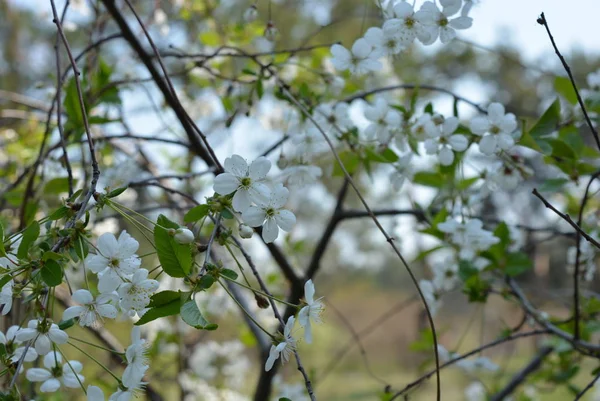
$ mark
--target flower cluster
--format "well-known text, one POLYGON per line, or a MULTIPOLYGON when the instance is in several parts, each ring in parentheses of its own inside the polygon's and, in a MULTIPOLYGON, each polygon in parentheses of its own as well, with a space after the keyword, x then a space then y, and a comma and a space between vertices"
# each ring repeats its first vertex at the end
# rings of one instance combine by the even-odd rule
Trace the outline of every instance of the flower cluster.
POLYGON ((472 219, 462 223, 455 220, 454 218, 448 217, 445 222, 438 224, 438 229, 447 235, 449 242, 458 247, 460 259, 470 261, 474 260, 477 253, 489 249, 492 245, 497 244, 500 240, 491 232, 484 229, 482 221, 478 219, 472 219))
POLYGON ((382 69, 382 64, 379 59, 385 56, 394 56, 410 46, 416 38, 425 45, 431 45, 439 38, 442 43, 447 43, 456 37, 456 31, 470 28, 472 24, 472 19, 466 15, 468 10, 464 13, 463 0, 441 0, 442 10, 432 1, 425 1, 419 10, 415 11, 414 6, 406 1, 395 1, 391 0, 383 11, 385 21, 381 27, 371 27, 365 33, 364 37, 357 39, 349 50, 337 43, 330 48, 333 56, 332 63, 337 70, 349 70, 353 74, 359 75, 382 69), (463 7, 463 13, 459 14, 463 7))
POLYGON ((233 194, 232 205, 235 211, 241 213, 243 222, 250 227, 262 227, 262 236, 265 242, 269 243, 275 241, 279 234, 279 229, 290 232, 296 221, 296 217, 292 212, 284 208, 289 196, 289 190, 281 184, 276 184, 271 187, 267 184, 266 177, 271 167, 271 163, 266 157, 260 157, 249 165, 240 155, 234 155, 224 161, 224 171, 215 178, 213 188, 215 192, 221 195, 233 194))

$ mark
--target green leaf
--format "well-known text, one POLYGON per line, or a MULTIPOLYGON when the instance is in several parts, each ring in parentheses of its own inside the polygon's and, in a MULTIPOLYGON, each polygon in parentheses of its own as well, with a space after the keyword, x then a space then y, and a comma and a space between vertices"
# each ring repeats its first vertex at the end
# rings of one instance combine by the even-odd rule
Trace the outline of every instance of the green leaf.
POLYGON ((156 307, 160 306, 165 305, 181 298, 182 294, 180 291, 172 291, 169 290, 156 293, 152 296, 148 307, 156 307))
POLYGON ((61 320, 58 324, 59 329, 64 330, 65 330, 75 325, 75 319, 73 318, 65 321, 66 320, 61 320))
MULTIPOLYGON (((354 151, 346 150, 339 153, 340 160, 342 161, 348 173, 352 174, 356 171, 360 164, 360 158, 354 151)), ((344 176, 344 172, 336 160, 334 164, 332 176, 344 176)))
POLYGON ((202 276, 199 281, 198 283, 198 287, 203 290, 209 289, 216 281, 215 277, 211 274, 207 274, 203 276, 202 276))
POLYGON ((214 324, 210 324, 203 316, 196 303, 194 300, 190 300, 181 306, 180 312, 182 320, 189 325, 193 327, 199 329, 215 330, 218 326, 214 324))
POLYGON ((398 156, 391 148, 387 148, 378 154, 374 149, 370 148, 366 148, 365 153, 366 155, 366 159, 372 161, 380 163, 393 163, 399 160, 398 156))
POLYGON ((63 274, 63 270, 61 266, 57 261, 51 259, 47 260, 41 270, 41 276, 43 281, 50 287, 54 287, 60 285, 62 281, 63 274))
POLYGON ((35 242, 38 237, 40 233, 40 227, 38 222, 34 221, 33 223, 29 225, 23 233, 22 240, 17 252, 18 259, 23 259, 27 256, 30 246, 35 242))
MULTIPOLYGON (((137 326, 142 325, 159 318, 169 316, 176 315, 179 313, 181 304, 181 295, 179 292, 175 292, 178 295, 174 298, 169 298, 168 302, 160 304, 159 306, 152 307, 134 324, 137 326)), ((167 291, 163 291, 163 292, 154 295, 162 294, 167 291)), ((169 291, 167 292, 173 292, 175 291, 169 291)))
POLYGON ((521 252, 513 253, 507 255, 506 265, 504 270, 507 275, 514 277, 519 275, 529 270, 534 266, 530 258, 526 254, 521 252))
POLYGON ((461 280, 466 281, 472 277, 478 275, 479 273, 479 269, 478 269, 471 263, 470 262, 461 260, 459 263, 459 269, 458 274, 461 279, 461 280))
POLYGON ((229 209, 224 209, 221 211, 221 215, 223 219, 227 219, 229 220, 234 218, 234 216, 229 209))
POLYGON ((554 87, 556 91, 564 97, 567 101, 573 105, 577 104, 577 98, 576 93, 570 80, 568 77, 556 77, 554 83, 554 87))
POLYGON ((469 188, 478 181, 479 181, 481 177, 474 177, 470 178, 464 179, 458 182, 456 188, 461 191, 463 191, 469 188))
POLYGON ((430 187, 439 188, 443 187, 446 183, 446 181, 442 175, 438 173, 429 172, 425 171, 421 171, 416 173, 413 178, 412 182, 416 184, 420 184, 421 185, 430 187))
POLYGON ((129 188, 127 187, 120 187, 122 188, 118 188, 111 191, 105 196, 108 198, 112 198, 116 197, 121 194, 126 190, 129 188))
POLYGON ((570 180, 563 178, 557 178, 555 179, 548 179, 543 182, 537 189, 541 192, 550 192, 552 193, 557 192, 562 190, 564 186, 570 182, 570 180))
POLYGON ((63 258, 64 257, 60 254, 52 251, 46 251, 42 256, 42 261, 52 260, 56 260, 57 261, 63 258))
POLYGON ((534 126, 528 133, 535 139, 541 137, 546 136, 556 131, 558 125, 560 120, 560 104, 557 98, 548 108, 534 126))
POLYGON ((159 260, 165 273, 172 277, 186 277, 190 272, 192 265, 192 260, 191 249, 188 243, 187 245, 177 243, 167 230, 170 228, 175 229, 179 228, 179 225, 171 221, 163 215, 159 215, 154 231, 154 238, 159 260))
POLYGON ((256 82, 256 90, 258 98, 261 99, 263 96, 264 95, 264 91, 263 82, 261 78, 259 78, 256 82))
POLYGON ((552 153, 551 154, 553 157, 564 158, 571 160, 576 160, 577 156, 575 152, 571 146, 565 142, 560 139, 555 139, 554 138, 546 140, 550 145, 552 149, 552 153))
POLYGON ((0 221, 0 257, 5 257, 6 255, 4 244, 4 229, 2 224, 0 221))
POLYGON ((209 205, 203 204, 204 205, 199 205, 194 207, 187 212, 184 216, 184 223, 189 223, 198 221, 208 215, 210 208, 209 210, 209 205))
POLYGON ((230 269, 227 269, 223 268, 225 269, 220 270, 220 274, 232 280, 236 280, 238 278, 238 274, 234 271, 230 269))
POLYGON ((0 289, 10 281, 13 277, 9 274, 5 274, 0 280, 0 289))
MULTIPOLYGON (((54 195, 66 192, 69 190, 68 177, 59 177, 50 180, 45 184, 44 189, 44 194, 50 194, 54 195)), ((74 182, 75 185, 75 179, 74 182)))
POLYGON ((279 401, 292 401, 292 400, 286 397, 281 397, 283 398, 279 398, 279 401))
POLYGON ((66 216, 69 210, 69 208, 65 206, 62 206, 56 210, 48 216, 48 220, 53 221, 58 220, 66 216))

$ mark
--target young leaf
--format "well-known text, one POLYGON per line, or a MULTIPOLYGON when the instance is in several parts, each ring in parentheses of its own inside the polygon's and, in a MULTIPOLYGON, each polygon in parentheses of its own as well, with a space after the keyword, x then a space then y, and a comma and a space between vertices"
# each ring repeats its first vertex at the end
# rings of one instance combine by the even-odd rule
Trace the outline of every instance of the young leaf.
POLYGON ((54 287, 60 285, 62 281, 63 270, 60 264, 54 260, 50 259, 51 260, 47 260, 41 270, 41 276, 43 281, 50 287, 54 287))
POLYGON ((181 306, 180 313, 183 320, 189 325, 195 328, 200 329, 214 330, 216 325, 209 323, 203 316, 194 300, 190 300, 181 306))
POLYGON ((203 205, 199 205, 194 207, 187 212, 184 216, 184 223, 189 223, 198 221, 208 215, 209 210, 209 206, 204 204, 203 205))
POLYGON ((17 252, 18 259, 22 259, 26 257, 31 246, 36 240, 38 238, 40 231, 40 227, 38 221, 33 221, 33 223, 29 225, 23 233, 22 240, 17 252))
POLYGON ((549 107, 530 131, 529 133, 533 138, 537 138, 548 135, 556 131, 558 124, 560 120, 560 104, 557 98, 549 107))
POLYGON ((167 230, 168 228, 176 229, 180 226, 167 219, 164 215, 159 215, 154 231, 154 238, 159 260, 165 273, 172 277, 186 277, 190 272, 192 264, 191 246, 177 243, 167 230))
MULTIPOLYGON (((180 298, 180 294, 176 291, 177 297, 171 299, 167 302, 158 306, 152 307, 134 324, 138 326, 142 325, 159 318, 169 316, 176 315, 179 313, 181 304, 180 298)), ((173 290, 168 292, 174 292, 173 290)))
POLYGON ((554 83, 554 87, 556 91, 564 97, 567 101, 573 105, 577 104, 577 98, 576 93, 571 82, 569 78, 565 77, 556 77, 554 83))

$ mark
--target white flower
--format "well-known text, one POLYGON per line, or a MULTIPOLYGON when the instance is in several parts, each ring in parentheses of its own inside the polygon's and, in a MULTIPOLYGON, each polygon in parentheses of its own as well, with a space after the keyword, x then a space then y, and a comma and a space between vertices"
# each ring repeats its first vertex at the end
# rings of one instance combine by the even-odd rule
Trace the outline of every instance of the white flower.
POLYGON ((27 347, 25 346, 14 349, 14 346, 21 343, 20 341, 16 340, 16 333, 20 330, 20 326, 14 325, 9 327, 5 335, 0 331, 0 343, 6 346, 6 348, 11 361, 14 363, 18 363, 22 356, 26 349, 27 351, 24 358, 23 357, 24 362, 31 362, 37 359, 38 355, 36 351, 33 347, 27 347))
POLYGON ((97 327, 101 325, 104 317, 112 319, 117 318, 117 311, 116 307, 108 302, 116 302, 116 297, 110 293, 100 294, 95 301, 92 295, 88 290, 82 289, 73 292, 72 299, 83 306, 72 306, 66 309, 63 314, 63 320, 67 320, 78 317, 80 326, 88 326, 97 327))
POLYGON ((290 211, 282 208, 288 200, 289 193, 288 189, 279 184, 274 189, 270 199, 266 202, 257 202, 257 206, 252 206, 242 213, 242 218, 245 223, 252 227, 256 227, 263 226, 262 233, 262 237, 266 243, 273 242, 278 236, 280 228, 285 231, 290 231, 293 227, 296 221, 295 215, 290 211))
POLYGON ((266 362, 265 367, 265 371, 269 371, 273 366, 274 362, 281 356, 282 363, 289 361, 290 355, 294 352, 296 348, 297 340, 293 337, 291 332, 293 328, 295 321, 294 316, 290 316, 284 328, 284 332, 283 339, 278 345, 272 345, 270 349, 269 356, 266 362))
POLYGON ((105 401, 105 397, 103 392, 99 387, 91 385, 87 387, 87 401, 105 401))
POLYGON ((436 125, 432 118, 432 114, 425 113, 418 118, 416 122, 414 122, 411 128, 411 133, 414 138, 419 141, 424 141, 428 138, 435 137, 439 134, 439 129, 436 125))
POLYGON ((381 55, 374 51, 370 43, 365 38, 360 38, 354 42, 351 51, 347 50, 344 46, 335 43, 330 49, 333 56, 332 63, 337 70, 344 70, 349 69, 352 74, 361 75, 373 71, 377 71, 381 69, 383 65, 376 59, 381 55))
POLYGON ((301 309, 298 315, 298 321, 301 327, 303 327, 305 331, 305 339, 308 344, 312 344, 312 333, 311 320, 317 323, 321 323, 321 315, 324 309, 323 303, 319 300, 323 298, 314 299, 315 288, 313 282, 309 279, 305 284, 304 289, 306 306, 301 309))
POLYGON ((458 264, 454 261, 453 257, 447 257, 444 261, 435 263, 432 267, 433 277, 433 283, 436 288, 445 291, 449 291, 453 289, 459 281, 458 272, 459 268, 458 264))
POLYGON ((388 15, 392 18, 385 23, 389 28, 394 29, 400 40, 401 44, 405 47, 410 46, 416 37, 425 45, 432 44, 437 38, 436 27, 429 27, 424 25, 421 20, 422 16, 415 14, 413 6, 404 0, 394 4, 393 0, 388 3, 388 15))
POLYGON ((439 0, 443 8, 441 12, 436 4, 430 1, 425 2, 416 14, 418 19, 426 26, 435 27, 434 39, 438 34, 442 43, 446 44, 456 37, 455 29, 466 29, 471 27, 472 23, 472 18, 465 16, 459 16, 453 19, 449 19, 460 11, 462 4, 462 0, 439 0))
POLYGON ((482 228, 484 224, 478 219, 472 219, 461 224, 449 216, 445 222, 438 224, 438 229, 443 232, 449 234, 449 240, 460 248, 459 257, 464 260, 474 260, 477 251, 484 251, 500 241, 493 233, 482 228))
POLYGON ((0 306, 2 310, 1 315, 7 315, 10 311, 12 307, 13 299, 13 290, 14 282, 12 279, 6 283, 2 288, 0 292, 0 306))
POLYGON ((45 355, 51 351, 53 343, 59 345, 65 344, 68 340, 68 335, 55 324, 45 319, 41 320, 29 320, 27 328, 21 328, 15 335, 16 340, 22 342, 35 339, 34 347, 38 354, 45 355))
POLYGON ((242 223, 241 225, 240 223, 238 230, 241 238, 248 239, 253 237, 254 231, 251 227, 247 225, 242 223))
POLYGON ((127 275, 132 274, 138 269, 141 264, 141 260, 135 253, 139 247, 139 243, 125 231, 122 231, 117 240, 113 234, 109 233, 105 233, 98 238, 97 248, 99 253, 95 255, 91 255, 86 258, 86 266, 93 272, 98 274, 99 278, 98 288, 101 293, 112 292, 122 283, 127 275))
POLYGON ((387 144, 390 140, 394 132, 398 130, 401 126, 402 121, 402 117, 399 111, 391 108, 383 97, 378 97, 373 104, 366 107, 364 114, 367 119, 372 122, 365 130, 365 135, 368 140, 372 140, 376 139, 383 144, 387 144))
POLYGON ((56 352, 51 352, 46 355, 43 360, 43 364, 46 369, 42 368, 32 368, 27 370, 26 375, 27 379, 32 382, 43 382, 39 390, 44 393, 49 392, 55 392, 63 385, 70 388, 79 388, 81 383, 84 381, 84 377, 79 374, 83 367, 80 362, 72 360, 61 366, 62 360, 61 354, 56 352))
POLYGON ((399 191, 402 187, 407 178, 410 182, 413 178, 415 173, 414 168, 412 163, 411 163, 413 155, 412 153, 407 153, 407 154, 400 156, 398 161, 394 165, 395 169, 391 176, 392 187, 395 191, 399 191))
POLYGON ((441 304, 437 291, 432 282, 428 280, 419 280, 419 287, 428 306, 430 312, 432 316, 435 316, 441 304))
POLYGON ((289 166, 284 169, 282 175, 285 179, 287 184, 292 187, 305 187, 314 183, 318 181, 322 174, 321 168, 317 166, 307 165, 297 165, 293 166, 289 166))
POLYGON ((237 211, 242 213, 250 206, 252 202, 263 202, 267 200, 269 196, 269 189, 264 182, 271 167, 271 162, 266 158, 261 156, 252 162, 249 167, 247 163, 241 156, 235 154, 231 157, 226 159, 224 163, 224 168, 225 172, 215 177, 213 188, 216 192, 222 195, 226 195, 235 192, 232 202, 233 208, 237 211))
POLYGON ((120 306, 126 313, 137 312, 138 314, 150 303, 150 298, 159 287, 158 281, 153 279, 148 279, 148 270, 144 269, 140 269, 134 273, 131 279, 123 284, 118 288, 118 292, 120 299, 120 306))
POLYGON ((124 371, 122 379, 123 384, 128 388, 134 388, 138 386, 148 368, 147 347, 146 341, 141 338, 140 326, 134 326, 131 333, 132 344, 126 349, 126 354, 127 366, 124 371))
POLYGON ((175 231, 174 238, 179 244, 189 244, 193 242, 195 238, 193 232, 187 228, 181 227, 175 231))
POLYGON ((333 131, 342 133, 350 129, 353 125, 352 121, 349 116, 349 105, 346 103, 339 103, 335 105, 329 104, 320 104, 315 110, 315 118, 319 125, 325 132, 329 132, 333 131))
POLYGON ((487 117, 479 116, 474 118, 471 122, 470 127, 472 132, 477 135, 483 136, 479 143, 479 147, 481 152, 487 155, 492 155, 501 150, 509 150, 515 143, 512 133, 517 129, 517 123, 515 115, 511 113, 505 114, 505 109, 503 105, 499 103, 491 103, 488 108, 488 113, 487 117))
POLYGON ((258 18, 258 11, 256 5, 253 4, 244 11, 243 17, 244 21, 248 22, 252 22, 258 18))
POLYGON ((448 117, 443 123, 436 137, 427 139, 425 142, 425 146, 427 154, 437 154, 441 165, 447 166, 452 164, 454 160, 454 151, 460 152, 466 150, 468 146, 468 140, 465 136, 458 134, 453 134, 458 127, 459 123, 458 119, 455 117, 448 117))
POLYGON ((392 56, 399 53, 404 49, 404 45, 402 42, 395 24, 391 24, 387 21, 382 28, 372 27, 367 30, 363 38, 373 47, 375 52, 383 55, 392 56))
POLYGON ((497 163, 493 163, 489 166, 486 169, 485 179, 481 188, 482 196, 487 196, 499 190, 510 191, 515 190, 523 180, 523 177, 520 171, 512 165, 506 164, 501 162, 497 163))
POLYGON ((465 390, 465 396, 467 401, 485 401, 487 398, 487 394, 486 390, 484 386, 481 382, 472 382, 465 390))
POLYGON ((316 127, 312 126, 304 130, 298 134, 291 137, 291 142, 293 146, 293 151, 300 159, 308 161, 312 160, 313 156, 327 150, 327 144, 322 134, 316 127))

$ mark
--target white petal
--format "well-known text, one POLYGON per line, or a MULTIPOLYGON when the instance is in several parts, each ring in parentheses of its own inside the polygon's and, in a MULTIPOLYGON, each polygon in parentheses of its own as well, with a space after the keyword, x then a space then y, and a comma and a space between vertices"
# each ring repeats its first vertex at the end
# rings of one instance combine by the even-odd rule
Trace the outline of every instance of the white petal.
POLYGON ((270 371, 272 368, 276 359, 279 357, 279 353, 280 353, 275 345, 272 345, 270 349, 269 356, 266 362, 265 367, 265 371, 270 371))
POLYGON ((38 334, 37 329, 33 328, 22 328, 24 329, 20 329, 16 334, 15 337, 17 341, 22 342, 30 340, 34 338, 38 334))
POLYGON ((452 28, 447 26, 440 28, 440 41, 445 44, 446 44, 453 40, 456 36, 456 31, 452 28))
POLYGON ((516 129, 518 124, 517 123, 515 115, 511 113, 509 113, 504 116, 501 120, 499 127, 503 131, 507 133, 512 133, 516 129))
POLYGON ((488 119, 484 117, 480 116, 473 118, 473 120, 471 120, 470 127, 472 132, 477 135, 482 135, 489 131, 490 127, 490 124, 488 119))
POLYGON ((63 366, 63 374, 67 373, 68 374, 73 374, 73 375, 81 372, 83 368, 83 366, 79 361, 71 360, 70 360, 68 364, 66 362, 63 366))
POLYGON ((87 401, 105 401, 105 397, 103 392, 99 387, 90 385, 87 389, 87 401))
POLYGON ((99 280, 98 286, 98 290, 102 293, 109 293, 115 291, 122 282, 123 282, 116 272, 112 269, 110 269, 101 276, 99 280))
POLYGON ((235 194, 232 200, 232 205, 235 211, 242 213, 250 207, 252 203, 250 197, 248 190, 241 188, 240 187, 235 194))
POLYGON ((311 344, 312 342, 312 328, 310 320, 308 320, 307 323, 304 328, 304 336, 306 343, 311 344))
POLYGON ((279 228, 275 220, 276 219, 270 218, 269 219, 268 218, 263 226, 262 235, 262 236, 265 243, 270 243, 276 240, 278 236, 279 232, 279 228))
POLYGON ((273 208, 278 209, 284 206, 288 199, 289 195, 289 190, 280 184, 274 188, 272 195, 271 193, 271 198, 270 203, 273 208))
POLYGON ((495 125, 500 124, 505 114, 505 109, 503 105, 499 103, 496 102, 492 103, 488 106, 488 117, 490 122, 495 125))
POLYGON ((265 157, 261 156, 252 162, 249 169, 249 174, 250 178, 254 181, 261 180, 265 179, 271 167, 271 162, 265 157))
POLYGON ((101 255, 90 255, 86 258, 85 263, 86 267, 94 273, 98 273, 106 269, 110 261, 105 257, 101 255))
POLYGON ((496 137, 493 135, 486 135, 481 139, 479 143, 479 147, 481 152, 487 155, 493 155, 496 150, 497 142, 496 137))
POLYGON ((57 327, 55 328, 51 328, 48 332, 47 334, 51 341, 59 345, 67 343, 69 338, 67 333, 57 327))
POLYGON ((97 311, 101 316, 109 318, 114 319, 117 317, 118 312, 115 306, 108 304, 103 304, 105 305, 100 305, 97 307, 97 311))
POLYGON ((440 164, 446 166, 448 166, 452 164, 454 160, 454 153, 449 146, 445 146, 440 150, 439 155, 440 164))
POLYGON ((501 133, 497 135, 497 137, 498 147, 503 150, 507 150, 514 146, 514 139, 509 135, 505 133, 501 133))
POLYGON ((298 315, 298 321, 301 327, 303 327, 307 325, 308 324, 309 316, 310 309, 309 306, 304 306, 300 311, 298 315))
POLYGON ((224 165, 224 170, 227 172, 232 174, 237 177, 245 177, 248 172, 248 167, 247 163, 244 158, 238 155, 233 154, 230 158, 226 158, 224 165))
POLYGON ((309 279, 305 284, 304 289, 304 293, 306 302, 310 305, 314 302, 315 287, 313 281, 312 283, 312 279, 309 279))
POLYGON ((97 245, 99 251, 101 255, 109 259, 114 256, 117 255, 119 248, 117 240, 112 233, 104 233, 99 237, 97 245))
POLYGON ((119 259, 128 258, 135 254, 135 253, 139 247, 139 242, 130 235, 125 231, 122 231, 118 238, 118 242, 119 248, 118 255, 119 259))
POLYGON ((471 27, 472 25, 472 18, 466 16, 462 16, 457 18, 456 18, 449 21, 449 24, 452 28, 457 29, 467 29, 471 27))
POLYGON ((133 273, 140 267, 141 263, 141 259, 136 255, 136 256, 129 257, 124 259, 121 259, 119 263, 119 269, 128 274, 132 274, 133 273))
POLYGON ((457 151, 463 151, 467 149, 468 145, 468 140, 464 135, 460 135, 458 134, 456 135, 452 135, 448 140, 449 143, 452 148, 457 151))
POLYGON ((51 343, 49 339, 46 335, 39 335, 36 340, 35 343, 35 349, 39 355, 47 355, 51 350, 51 343))
POLYGON ((244 222, 248 225, 252 227, 258 227, 262 225, 266 217, 264 210, 259 208, 255 206, 251 206, 242 214, 242 218, 244 222))
POLYGON ((366 40, 362 38, 358 38, 354 43, 352 47, 352 52, 356 57, 360 58, 364 58, 368 57, 372 50, 372 47, 370 43, 366 40))
POLYGON ((269 203, 271 192, 268 186, 263 183, 259 182, 254 182, 248 191, 251 200, 261 207, 266 207, 269 203))
POLYGON ((87 308, 83 306, 74 306, 67 308, 63 313, 63 320, 67 320, 72 319, 76 317, 78 317, 87 310, 87 308))
POLYGON ((63 375, 62 380, 65 386, 71 388, 80 388, 81 386, 80 382, 83 383, 85 378, 81 375, 75 375, 71 373, 68 373, 63 375))
POLYGON ((45 381, 40 387, 40 391, 43 393, 54 392, 58 390, 60 388, 61 384, 59 380, 55 378, 51 378, 51 379, 45 381))
POLYGON ((373 46, 380 46, 383 44, 384 40, 384 34, 382 29, 375 27, 371 27, 366 31, 364 35, 364 39, 370 44, 373 46))
POLYGON ((45 381, 51 378, 52 374, 47 370, 42 368, 31 368, 27 370, 26 375, 27 380, 34 382, 45 381))
POLYGON ((427 139, 425 142, 425 147, 426 153, 430 155, 435 154, 438 152, 438 143, 436 140, 432 139, 427 139))
POLYGON ((280 210, 275 216, 276 223, 281 229, 287 232, 291 231, 296 222, 296 217, 291 211, 287 210, 280 210))
POLYGON ((223 173, 214 178, 213 189, 217 194, 226 195, 231 193, 235 191, 239 187, 240 183, 238 178, 233 175, 229 173, 223 173))
POLYGON ((448 135, 453 133, 457 129, 459 124, 459 120, 455 117, 449 117, 447 118, 446 118, 442 126, 442 130, 445 135, 448 135))
POLYGON ((93 297, 91 293, 87 290, 83 289, 82 289, 75 291, 72 296, 72 299, 76 302, 83 305, 93 303, 93 297))

